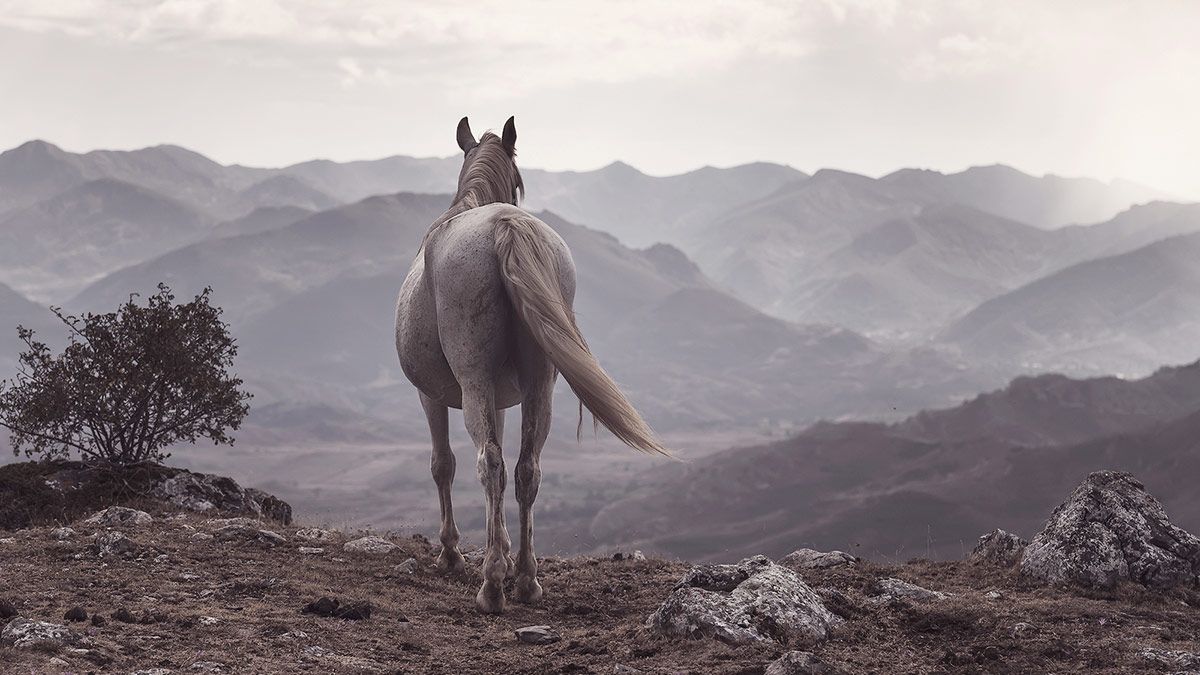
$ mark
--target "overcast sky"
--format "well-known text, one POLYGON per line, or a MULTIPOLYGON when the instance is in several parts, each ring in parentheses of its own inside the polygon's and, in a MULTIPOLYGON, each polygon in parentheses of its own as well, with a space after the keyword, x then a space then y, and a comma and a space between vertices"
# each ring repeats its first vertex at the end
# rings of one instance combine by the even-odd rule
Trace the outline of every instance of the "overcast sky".
POLYGON ((319 157, 343 160, 402 154, 442 157, 454 153, 454 124, 467 113, 478 133, 516 114, 522 164, 553 169, 592 169, 620 158, 654 175, 768 159, 806 170, 833 167, 877 175, 908 165, 956 171, 972 164, 1008 163, 1029 172, 1130 178, 1188 198, 1200 198, 1200 2, 854 0, 681 2, 480 2, 348 0, 0 0, 0 147, 39 137, 75 151, 175 143, 227 163, 278 165, 319 157))

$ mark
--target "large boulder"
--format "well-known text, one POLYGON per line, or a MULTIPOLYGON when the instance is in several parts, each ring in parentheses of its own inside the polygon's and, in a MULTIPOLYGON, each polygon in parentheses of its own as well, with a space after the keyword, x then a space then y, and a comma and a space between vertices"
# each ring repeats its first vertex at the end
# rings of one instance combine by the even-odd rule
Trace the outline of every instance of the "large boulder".
POLYGON ((1200 539, 1171 524, 1161 504, 1145 490, 1144 486, 1127 472, 1100 471, 1091 474, 1051 516, 1044 528, 1025 549, 1020 568, 1025 575, 1049 583, 1068 583, 1097 588, 1109 588, 1123 581, 1131 581, 1155 588, 1195 584, 1200 573, 1200 539))
POLYGON ((762 555, 740 561, 737 565, 705 565, 693 567, 674 588, 666 600, 647 620, 647 626, 653 631, 670 636, 695 638, 708 637, 732 644, 772 641, 788 646, 807 646, 823 641, 841 620, 827 609, 816 592, 808 586, 791 570, 776 564, 762 555))
POLYGON ((1016 535, 1001 529, 997 529, 979 537, 979 542, 968 557, 968 561, 974 564, 999 567, 1011 567, 1019 562, 1028 542, 1016 535))
POLYGON ((292 508, 285 502, 258 489, 244 488, 231 478, 209 474, 196 473, 184 470, 177 470, 157 481, 151 490, 154 496, 185 509, 200 513, 217 512, 244 514, 269 519, 289 526, 292 520, 292 508))

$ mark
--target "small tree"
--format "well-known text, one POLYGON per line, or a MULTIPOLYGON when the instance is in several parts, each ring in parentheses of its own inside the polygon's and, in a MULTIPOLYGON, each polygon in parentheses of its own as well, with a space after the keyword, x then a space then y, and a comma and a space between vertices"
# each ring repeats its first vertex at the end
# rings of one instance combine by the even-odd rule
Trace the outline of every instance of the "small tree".
POLYGON ((180 442, 194 442, 203 436, 218 444, 234 442, 227 432, 238 429, 248 410, 249 393, 241 390, 242 380, 228 373, 238 348, 220 317, 222 310, 209 304, 210 287, 185 304, 173 304, 174 296, 164 283, 144 307, 134 302, 134 295, 115 312, 71 317, 58 308, 51 309, 70 330, 68 345, 57 357, 24 326, 16 330, 27 348, 20 356, 16 377, 0 382, 0 424, 10 430, 14 452, 49 459, 64 457, 76 450, 83 459, 127 464, 169 457, 162 449, 180 442))

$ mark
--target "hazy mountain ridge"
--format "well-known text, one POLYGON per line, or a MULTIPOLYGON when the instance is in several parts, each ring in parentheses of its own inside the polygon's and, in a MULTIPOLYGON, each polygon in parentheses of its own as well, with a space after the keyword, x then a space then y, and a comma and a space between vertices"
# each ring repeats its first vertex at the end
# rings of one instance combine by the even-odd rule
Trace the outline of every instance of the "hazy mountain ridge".
POLYGON ((650 549, 687 557, 735 557, 751 549, 777 555, 798 543, 818 549, 868 547, 860 553, 871 556, 926 554, 956 558, 981 532, 997 525, 1028 536, 1063 492, 1099 466, 1130 470, 1163 496, 1170 510, 1183 523, 1200 523, 1200 510, 1189 490, 1190 474, 1178 469, 1194 462, 1200 410, 1200 363, 1164 369, 1145 379, 1131 382, 1118 379, 1076 380, 1055 376, 1019 379, 1006 388, 946 410, 924 412, 898 424, 861 423, 817 424, 794 438, 773 444, 723 451, 684 466, 660 467, 634 495, 603 508, 589 528, 599 544, 631 538, 650 549), (1154 449, 1155 454, 1139 454, 1130 448, 1154 449), (1089 447, 1106 451, 1089 455, 1089 447))

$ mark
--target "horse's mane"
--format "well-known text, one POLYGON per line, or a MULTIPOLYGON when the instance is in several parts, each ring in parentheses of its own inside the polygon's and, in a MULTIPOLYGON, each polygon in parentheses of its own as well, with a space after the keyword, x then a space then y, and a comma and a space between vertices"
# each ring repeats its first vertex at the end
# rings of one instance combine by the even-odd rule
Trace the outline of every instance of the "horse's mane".
POLYGON ((460 180, 458 190, 454 198, 454 205, 465 210, 492 203, 502 202, 516 205, 524 196, 523 179, 512 158, 504 148, 499 137, 490 132, 485 132, 473 150, 475 154, 470 165, 465 168, 460 180))

